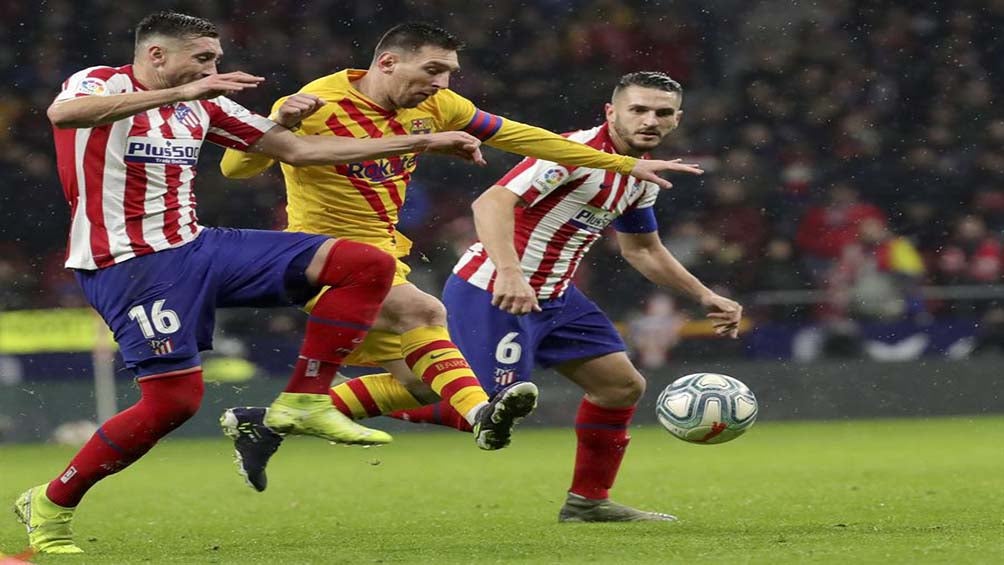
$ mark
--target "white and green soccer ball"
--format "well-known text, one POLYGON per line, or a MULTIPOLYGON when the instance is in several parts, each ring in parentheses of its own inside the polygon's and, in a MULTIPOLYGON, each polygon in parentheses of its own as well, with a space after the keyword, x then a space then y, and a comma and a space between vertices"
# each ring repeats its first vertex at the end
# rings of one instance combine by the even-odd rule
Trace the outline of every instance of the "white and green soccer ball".
POLYGON ((757 417, 758 407, 755 396, 745 384, 729 376, 713 373, 696 373, 679 378, 663 390, 657 400, 656 414, 659 421, 673 436, 688 442, 703 444, 715 444, 727 442, 741 435, 753 425, 757 417))

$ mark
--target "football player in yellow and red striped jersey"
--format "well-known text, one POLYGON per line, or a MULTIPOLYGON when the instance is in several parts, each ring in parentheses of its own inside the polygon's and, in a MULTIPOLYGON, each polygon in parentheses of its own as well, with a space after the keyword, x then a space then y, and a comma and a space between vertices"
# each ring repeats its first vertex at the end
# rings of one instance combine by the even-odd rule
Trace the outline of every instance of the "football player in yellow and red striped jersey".
MULTIPOLYGON (((508 444, 512 425, 536 405, 536 388, 529 382, 502 391, 490 401, 445 328, 445 310, 441 302, 406 281, 410 268, 400 259, 408 255, 412 242, 396 230, 399 211, 405 199, 408 182, 417 165, 418 155, 410 155, 337 166, 282 167, 287 187, 289 229, 344 238, 378 246, 398 258, 397 276, 371 333, 344 363, 365 366, 383 366, 412 393, 416 406, 443 398, 473 426, 479 447, 496 450, 508 444)), ((518 154, 571 165, 616 171, 667 187, 671 185, 656 173, 667 171, 700 174, 699 167, 674 161, 640 160, 632 157, 601 152, 553 133, 479 110, 472 102, 448 89, 450 76, 460 69, 457 52, 463 45, 449 32, 425 23, 407 23, 391 28, 379 42, 368 70, 344 70, 312 81, 295 94, 274 103, 272 118, 302 135, 329 135, 368 138, 458 130, 468 132, 491 146, 518 154)), ((386 412, 384 404, 401 395, 359 379, 334 388, 331 397, 338 408, 359 418, 386 412)), ((249 153, 227 150, 220 167, 230 178, 247 178, 268 169, 275 161, 251 149, 249 153)), ((237 459, 244 461, 242 472, 258 490, 264 489, 264 462, 268 455, 246 453, 237 459)), ((236 423, 253 416, 232 408, 225 419, 236 423)), ((261 449, 261 442, 243 442, 253 449, 261 449)))

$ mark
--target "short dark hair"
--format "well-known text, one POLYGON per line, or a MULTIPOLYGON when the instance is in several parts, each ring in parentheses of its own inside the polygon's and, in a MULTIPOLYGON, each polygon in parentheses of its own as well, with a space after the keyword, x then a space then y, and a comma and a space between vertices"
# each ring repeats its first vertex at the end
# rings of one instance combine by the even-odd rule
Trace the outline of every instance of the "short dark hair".
POLYGON ((423 47, 429 45, 452 51, 459 51, 464 47, 464 43, 450 32, 442 28, 426 22, 408 22, 394 26, 382 36, 375 49, 374 57, 385 51, 396 48, 411 51, 418 51, 423 47))
POLYGON ((135 36, 137 45, 149 37, 156 35, 162 35, 176 38, 191 39, 201 37, 219 37, 219 32, 215 24, 207 20, 193 16, 169 11, 161 11, 149 15, 143 18, 136 27, 135 36))
POLYGON ((613 97, 623 89, 630 86, 636 86, 661 90, 682 95, 682 86, 667 74, 662 72, 652 71, 640 71, 626 74, 619 79, 613 91, 613 97))

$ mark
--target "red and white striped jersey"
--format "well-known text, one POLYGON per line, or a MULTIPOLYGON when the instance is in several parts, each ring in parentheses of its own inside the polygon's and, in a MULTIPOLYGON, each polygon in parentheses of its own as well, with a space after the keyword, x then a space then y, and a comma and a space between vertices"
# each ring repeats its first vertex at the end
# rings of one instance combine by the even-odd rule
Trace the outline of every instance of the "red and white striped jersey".
MULTIPOLYGON (((523 272, 540 300, 558 298, 566 290, 576 271, 581 259, 610 223, 628 211, 654 206, 659 190, 658 186, 629 176, 597 169, 569 167, 528 157, 496 183, 519 195, 525 205, 515 210, 515 248, 520 258, 523 272)), ((457 276, 482 289, 493 291, 496 270, 481 242, 475 242, 462 257, 453 270, 457 276)), ((565 135, 569 138, 605 152, 615 153, 606 124, 565 135)))
MULTIPOLYGON (((199 153, 204 140, 237 149, 246 149, 275 124, 224 97, 208 100, 188 101, 153 109, 99 127, 72 129, 54 128, 58 172, 71 210, 71 223, 66 264, 68 268, 91 270, 103 268, 139 256, 180 246, 194 239, 201 230, 195 212, 196 201, 192 188, 199 153)), ((131 65, 120 67, 96 66, 77 72, 64 82, 56 102, 84 96, 104 96, 146 90, 134 77, 131 65)))

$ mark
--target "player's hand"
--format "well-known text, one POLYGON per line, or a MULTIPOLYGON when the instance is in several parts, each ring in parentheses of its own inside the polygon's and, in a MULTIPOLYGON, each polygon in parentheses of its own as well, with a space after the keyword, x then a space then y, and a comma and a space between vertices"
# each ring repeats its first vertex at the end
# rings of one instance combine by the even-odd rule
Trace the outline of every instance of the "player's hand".
POLYGON ((742 318, 742 306, 736 302, 712 292, 701 299, 701 304, 707 311, 707 318, 711 319, 715 334, 721 336, 727 336, 734 339, 738 337, 739 325, 742 318))
POLYGON ((520 315, 541 311, 533 288, 529 285, 520 269, 499 270, 497 274, 493 289, 492 305, 497 307, 506 312, 516 315, 520 315))
POLYGON ((323 100, 315 95, 304 93, 297 93, 286 99, 271 119, 289 130, 298 126, 302 121, 314 113, 327 103, 323 100))
POLYGON ((249 88, 256 88, 265 78, 238 71, 221 74, 214 74, 178 87, 181 100, 198 100, 211 99, 220 96, 228 96, 249 88))
POLYGON ((465 132, 451 131, 426 134, 426 142, 425 151, 458 157, 482 166, 487 164, 480 150, 481 140, 465 132))
POLYGON ((630 173, 630 175, 638 179, 655 183, 661 188, 668 189, 674 186, 669 181, 659 176, 659 173, 668 172, 679 172, 697 175, 700 175, 704 172, 698 164, 691 164, 683 163, 681 159, 674 159, 669 161, 659 160, 651 160, 639 159, 630 173))

